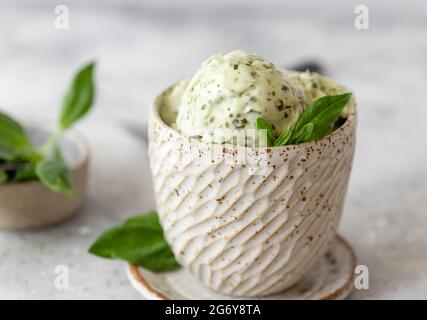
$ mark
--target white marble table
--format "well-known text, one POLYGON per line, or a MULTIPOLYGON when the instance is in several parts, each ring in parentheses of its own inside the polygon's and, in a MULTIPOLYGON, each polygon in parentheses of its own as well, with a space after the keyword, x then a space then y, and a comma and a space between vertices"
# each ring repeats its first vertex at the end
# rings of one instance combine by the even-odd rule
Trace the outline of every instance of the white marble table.
POLYGON ((427 141, 427 108, 425 91, 427 87, 427 5, 420 1, 406 1, 400 4, 374 0, 364 1, 370 10, 370 30, 358 32, 353 25, 355 1, 324 1, 310 8, 308 0, 288 4, 272 0, 260 2, 236 1, 157 1, 61 1, 70 9, 70 30, 56 30, 53 26, 55 1, 23 1, 1 0, 0 5, 0 107, 14 114, 55 115, 68 79, 77 66, 94 57, 98 60, 97 74, 99 89, 96 110, 79 127, 90 139, 92 147, 92 166, 89 197, 78 215, 60 226, 38 231, 16 232, 0 231, 0 299, 58 299, 69 298, 96 299, 140 298, 127 282, 123 263, 99 259, 87 254, 87 248, 101 231, 130 215, 154 207, 145 144, 134 137, 120 126, 121 120, 130 119, 145 122, 150 101, 164 86, 193 72, 201 61, 212 53, 239 48, 258 53, 280 64, 290 64, 305 58, 316 58, 324 63, 329 73, 353 89, 359 102, 358 147, 340 231, 355 247, 360 263, 368 266, 370 273, 370 290, 353 291, 352 299, 378 298, 427 298, 427 141), (54 284, 56 265, 67 265, 70 271, 70 289, 56 290, 54 284))

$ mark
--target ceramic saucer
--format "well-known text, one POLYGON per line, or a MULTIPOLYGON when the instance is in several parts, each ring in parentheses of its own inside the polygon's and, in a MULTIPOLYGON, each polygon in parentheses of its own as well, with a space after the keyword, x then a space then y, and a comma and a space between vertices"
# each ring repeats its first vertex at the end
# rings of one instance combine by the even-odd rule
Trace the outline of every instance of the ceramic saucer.
MULTIPOLYGON (((314 300, 334 300, 343 299, 353 290, 353 283, 354 271, 356 264, 356 258, 353 250, 346 240, 339 236, 337 236, 329 252, 317 263, 315 267, 296 284, 292 287, 282 292, 269 296, 256 298, 258 299, 273 300, 307 299, 314 300)), ((128 265, 127 270, 128 276, 133 286, 145 299, 162 300, 214 300, 243 299, 245 298, 228 296, 211 290, 207 288, 200 283, 185 269, 181 269, 173 272, 153 273, 134 265, 128 265)))

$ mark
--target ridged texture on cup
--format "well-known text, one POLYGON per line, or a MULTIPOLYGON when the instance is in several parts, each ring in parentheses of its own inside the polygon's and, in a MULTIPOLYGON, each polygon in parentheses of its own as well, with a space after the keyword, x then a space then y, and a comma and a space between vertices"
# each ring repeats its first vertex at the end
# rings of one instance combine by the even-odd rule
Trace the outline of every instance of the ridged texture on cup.
POLYGON ((169 127, 160 119, 158 112, 162 99, 161 95, 155 102, 154 109, 150 117, 149 138, 149 152, 158 212, 167 239, 178 261, 206 285, 212 289, 230 295, 253 297, 277 293, 289 287, 302 277, 327 250, 335 236, 341 214, 353 158, 355 143, 356 114, 352 114, 344 125, 322 140, 298 145, 275 148, 249 148, 212 144, 185 137, 169 127))

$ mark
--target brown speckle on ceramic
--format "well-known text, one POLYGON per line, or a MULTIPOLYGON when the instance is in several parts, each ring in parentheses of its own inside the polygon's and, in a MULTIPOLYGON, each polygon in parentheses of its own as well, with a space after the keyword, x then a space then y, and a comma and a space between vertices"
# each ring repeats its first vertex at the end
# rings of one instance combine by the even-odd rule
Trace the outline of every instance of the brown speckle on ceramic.
MULTIPOLYGON (((327 300, 336 300, 343 299, 352 291, 354 283, 354 269, 356 265, 356 258, 354 252, 349 244, 342 238, 338 236, 328 252, 316 262, 315 267, 309 272, 296 284, 285 291, 257 299, 289 300, 294 299, 327 300)), ((236 297, 225 295, 211 290, 205 287, 193 278, 186 269, 182 269, 174 272, 158 273, 153 273, 133 265, 128 265, 127 271, 129 279, 136 290, 146 299, 161 300, 181 300, 185 299, 220 300, 236 299, 236 297)))
POLYGON ((149 156, 159 217, 167 239, 179 262, 203 283, 214 290, 228 295, 254 297, 274 294, 288 288, 301 279, 328 250, 335 236, 341 214, 350 174, 355 145, 356 114, 351 114, 344 124, 324 139, 303 144, 272 148, 248 148, 227 144, 219 145, 183 136, 163 122, 158 115, 162 100, 161 96, 156 99, 149 121, 149 156))

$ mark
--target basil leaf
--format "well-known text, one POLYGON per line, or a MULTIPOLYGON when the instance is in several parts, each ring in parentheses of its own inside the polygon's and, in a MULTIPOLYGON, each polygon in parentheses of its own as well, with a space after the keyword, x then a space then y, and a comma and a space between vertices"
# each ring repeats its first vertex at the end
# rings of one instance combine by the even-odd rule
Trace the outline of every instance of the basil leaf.
POLYGON ((296 124, 295 129, 297 130, 301 129, 303 125, 314 120, 317 116, 326 110, 330 108, 334 108, 334 106, 344 104, 343 108, 349 100, 351 96, 351 93, 347 93, 345 94, 329 96, 324 96, 314 101, 308 108, 299 118, 296 124))
POLYGON ((93 71, 96 63, 90 63, 78 71, 72 82, 70 87, 64 98, 60 116, 60 125, 61 129, 67 129, 85 115, 90 109, 94 101, 95 89, 93 79, 93 71))
POLYGON ((318 140, 326 136, 332 131, 334 123, 338 118, 351 97, 352 93, 346 93, 344 94, 329 96, 325 96, 315 100, 299 118, 295 126, 295 134, 299 134, 298 140, 294 135, 291 140, 293 143, 299 143, 314 140, 318 140), (301 136, 300 130, 309 123, 313 124, 312 131, 310 128, 311 135, 308 135, 307 128, 304 136, 301 136))
POLYGON ((164 237, 162 229, 155 211, 150 211, 149 213, 130 218, 120 226, 112 228, 99 237, 94 244, 90 247, 89 252, 98 256, 111 259, 121 259, 141 266, 151 271, 156 272, 169 271, 180 267, 164 237))
POLYGON ((5 184, 7 182, 8 178, 7 174, 1 169, 0 170, 0 185, 5 184))
POLYGON ((170 271, 175 270, 180 268, 180 266, 176 260, 169 246, 165 246, 163 250, 159 250, 151 255, 144 257, 142 257, 135 263, 151 271, 156 272, 170 271))
POLYGON ((36 168, 35 164, 34 164, 30 162, 24 164, 17 169, 13 179, 14 182, 21 182, 33 180, 37 179, 36 168))
POLYGON ((292 135, 293 129, 292 125, 289 125, 279 136, 274 143, 274 146, 283 146, 287 144, 292 135))
POLYGON ((292 144, 296 144, 308 141, 310 140, 313 134, 314 126, 314 124, 313 123, 309 123, 305 125, 295 133, 292 137, 290 141, 292 144))
POLYGON ((2 160, 9 161, 13 159, 15 155, 15 153, 12 149, 4 147, 0 145, 0 160, 2 160))
POLYGON ((274 144, 274 136, 272 127, 270 123, 265 119, 261 117, 260 117, 258 118, 257 119, 257 129, 260 130, 267 130, 265 131, 260 131, 266 133, 267 142, 267 146, 273 146, 274 144))
POLYGON ((152 210, 142 215, 135 216, 128 219, 124 222, 124 225, 133 226, 141 226, 149 228, 155 230, 160 230, 162 229, 156 210, 152 210))
POLYGON ((67 166, 60 152, 59 147, 56 147, 53 154, 53 157, 40 161, 36 166, 36 173, 39 178, 41 182, 51 189, 56 192, 61 192, 65 194, 70 197, 72 197, 75 195, 75 191, 71 183, 69 171, 67 166))
POLYGON ((32 143, 22 126, 16 121, 5 113, 0 112, 0 157, 4 159, 10 160, 17 154, 24 154, 33 149, 32 143))

